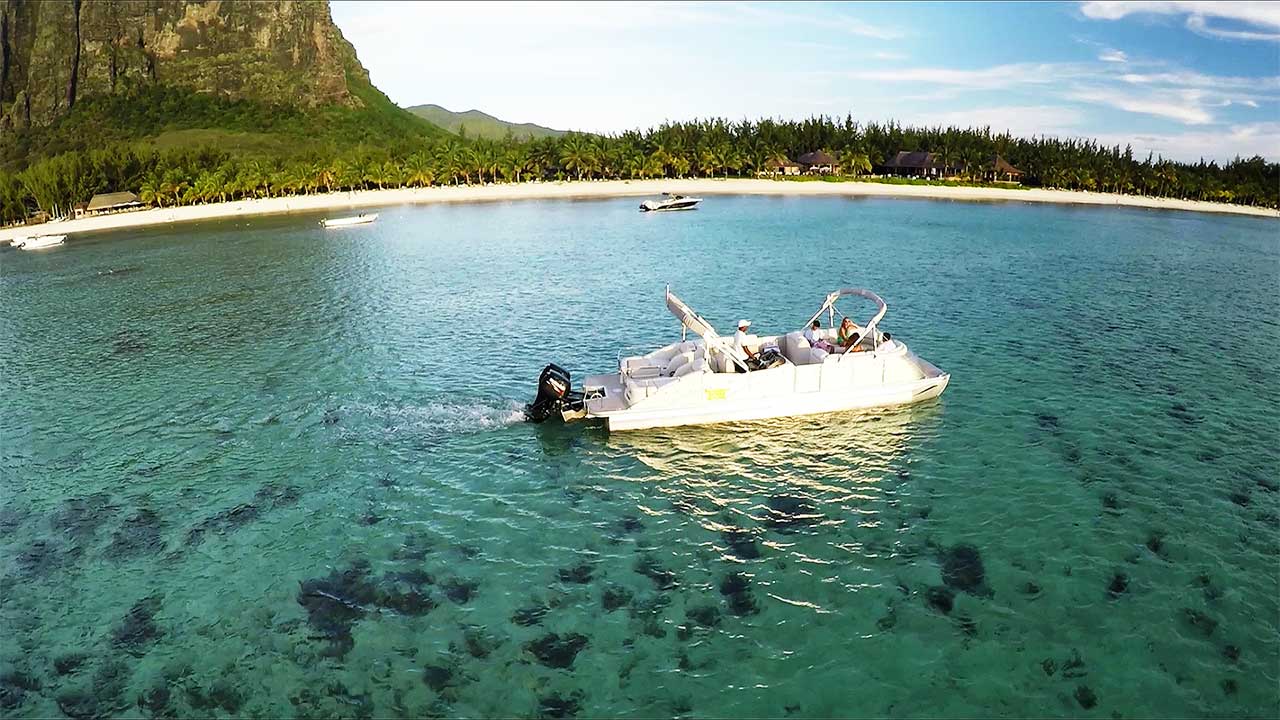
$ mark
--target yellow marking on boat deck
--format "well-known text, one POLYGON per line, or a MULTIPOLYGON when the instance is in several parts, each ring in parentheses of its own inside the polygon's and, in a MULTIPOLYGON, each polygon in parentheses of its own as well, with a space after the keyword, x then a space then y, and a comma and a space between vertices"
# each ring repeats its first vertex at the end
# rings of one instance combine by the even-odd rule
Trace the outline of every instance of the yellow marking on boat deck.
POLYGON ((721 388, 719 389, 705 389, 706 400, 724 400, 726 396, 726 388, 721 388))

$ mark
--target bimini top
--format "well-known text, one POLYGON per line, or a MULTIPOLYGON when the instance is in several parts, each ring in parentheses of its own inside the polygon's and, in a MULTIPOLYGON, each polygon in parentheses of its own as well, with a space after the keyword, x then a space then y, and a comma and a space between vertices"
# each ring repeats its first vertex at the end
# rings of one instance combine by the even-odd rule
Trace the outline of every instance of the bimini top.
POLYGON ((855 288, 847 288, 829 293, 819 310, 805 323, 805 327, 809 326, 825 312, 833 308, 834 304, 842 297, 849 296, 859 296, 874 301, 877 306, 877 311, 871 320, 864 324, 864 328, 868 331, 873 330, 887 312, 887 304, 875 293, 865 289, 855 288))
POLYGON ((711 324, 695 312, 683 301, 671 292, 669 286, 666 289, 666 304, 670 312, 687 328, 705 339, 712 341, 720 337, 711 324))

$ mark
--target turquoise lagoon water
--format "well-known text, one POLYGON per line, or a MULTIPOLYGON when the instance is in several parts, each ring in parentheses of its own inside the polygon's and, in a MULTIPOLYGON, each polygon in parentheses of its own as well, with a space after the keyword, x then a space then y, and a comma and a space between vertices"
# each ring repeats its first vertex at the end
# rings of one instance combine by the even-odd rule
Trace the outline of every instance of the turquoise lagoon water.
POLYGON ((714 197, 695 213, 640 215, 634 199, 387 208, 374 226, 323 232, 313 216, 274 217, 87 236, 51 252, 0 254, 0 628, 0 711, 5 717, 766 716, 794 717, 1031 715, 1088 717, 1275 716, 1280 712, 1280 455, 1276 357, 1280 357, 1280 241, 1276 221, 1137 210, 907 201, 714 197), (908 409, 635 434, 520 424, 517 415, 545 361, 558 361, 579 375, 614 367, 619 350, 669 343, 679 332, 661 302, 665 282, 722 329, 744 315, 763 331, 796 329, 833 287, 873 287, 891 306, 884 326, 954 376, 942 399, 908 409))

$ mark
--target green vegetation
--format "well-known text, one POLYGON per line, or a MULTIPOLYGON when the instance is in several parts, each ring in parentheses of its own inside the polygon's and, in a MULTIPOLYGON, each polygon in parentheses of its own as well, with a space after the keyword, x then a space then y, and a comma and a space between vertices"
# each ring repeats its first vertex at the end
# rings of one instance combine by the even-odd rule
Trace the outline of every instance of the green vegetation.
MULTIPOLYGON (((84 202, 97 192, 132 190, 147 204, 162 206, 353 189, 522 181, 540 179, 723 177, 754 175, 773 160, 823 148, 860 177, 900 149, 937 152, 945 164, 967 167, 967 183, 984 177, 996 152, 1024 171, 1026 185, 1230 202, 1275 208, 1280 205, 1280 165, 1256 157, 1223 165, 1134 158, 1130 150, 1080 140, 1022 139, 980 130, 905 127, 816 118, 798 122, 763 121, 734 123, 718 119, 665 125, 648 131, 601 136, 572 133, 553 138, 466 139, 443 132, 398 109, 366 82, 361 110, 334 108, 309 112, 155 88, 139 91, 131 102, 116 96, 85 103, 59 124, 21 138, 34 161, 22 166, 11 159, 10 172, 0 173, 0 218, 7 222, 20 221, 36 208, 50 212, 84 202), (170 149, 168 142, 185 131, 210 143, 201 147, 170 149)), ((922 182, 884 178, 881 182, 922 182)))
POLYGON ((435 125, 465 137, 492 139, 502 139, 509 135, 520 139, 563 136, 565 132, 530 123, 514 123, 502 120, 477 110, 458 112, 450 111, 438 105, 429 104, 409 107, 405 109, 435 125))

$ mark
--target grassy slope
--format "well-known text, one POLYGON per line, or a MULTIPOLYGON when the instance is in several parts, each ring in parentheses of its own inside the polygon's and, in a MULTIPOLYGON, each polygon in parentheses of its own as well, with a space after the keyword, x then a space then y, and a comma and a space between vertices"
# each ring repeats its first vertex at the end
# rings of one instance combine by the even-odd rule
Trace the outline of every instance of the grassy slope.
POLYGON ((471 110, 464 112, 454 112, 433 104, 408 107, 407 111, 455 134, 464 126, 468 137, 476 137, 497 139, 504 137, 509 130, 514 136, 527 138, 560 136, 566 132, 530 123, 513 123, 499 119, 477 110, 471 110))
POLYGON ((0 168, 15 171, 38 159, 70 151, 86 150, 114 143, 139 143, 163 149, 212 145, 227 151, 281 157, 309 154, 329 154, 358 145, 402 147, 442 133, 441 129, 395 105, 371 84, 356 75, 348 75, 349 90, 365 104, 363 108, 326 107, 312 110, 247 100, 232 101, 173 87, 145 86, 128 93, 85 99, 68 115, 49 127, 34 128, 6 139, 0 147, 0 168))

